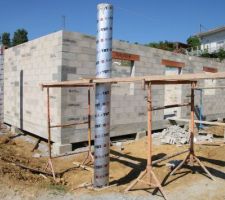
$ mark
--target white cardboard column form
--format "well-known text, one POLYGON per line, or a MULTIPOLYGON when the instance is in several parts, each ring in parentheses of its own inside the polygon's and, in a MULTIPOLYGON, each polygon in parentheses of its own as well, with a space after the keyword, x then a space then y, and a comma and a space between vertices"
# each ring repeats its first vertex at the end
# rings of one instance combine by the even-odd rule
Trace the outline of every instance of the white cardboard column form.
MULTIPOLYGON (((109 162, 110 140, 110 108, 111 88, 111 84, 96 84, 95 111, 95 146, 94 177, 94 187, 106 187, 109 183, 109 162)), ((97 7, 97 26, 96 49, 96 78, 111 78, 112 54, 112 38, 113 16, 113 6, 109 4, 99 4, 97 7)))

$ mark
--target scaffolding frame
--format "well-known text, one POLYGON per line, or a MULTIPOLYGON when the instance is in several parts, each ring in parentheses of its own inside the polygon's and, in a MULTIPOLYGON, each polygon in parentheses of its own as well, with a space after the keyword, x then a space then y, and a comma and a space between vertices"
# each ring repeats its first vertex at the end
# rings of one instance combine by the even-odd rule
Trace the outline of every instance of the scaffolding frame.
MULTIPOLYGON (((208 89, 206 90, 215 89, 213 90, 218 89, 225 89, 225 86, 215 86, 211 87, 197 87, 194 89, 200 92, 200 108, 199 117, 199 121, 203 121, 203 106, 204 108, 203 101, 203 90, 208 89)), ((202 129, 203 129, 204 125, 203 127, 203 123, 199 123, 199 128, 202 129)))
POLYGON ((155 188, 160 190, 161 193, 166 200, 168 199, 165 193, 159 180, 155 174, 153 170, 152 153, 153 146, 152 145, 152 111, 157 110, 164 109, 172 107, 191 106, 190 132, 190 146, 186 158, 169 174, 172 175, 185 164, 189 163, 192 167, 195 161, 208 175, 213 181, 214 179, 210 172, 206 168, 195 154, 194 147, 194 92, 198 80, 211 79, 225 79, 225 72, 218 72, 220 73, 207 74, 201 73, 193 74, 171 75, 157 75, 151 76, 131 77, 109 78, 92 78, 84 79, 73 81, 67 81, 52 83, 48 83, 42 84, 42 87, 49 87, 47 86, 56 87, 68 87, 72 85, 81 85, 104 83, 116 84, 119 83, 130 83, 141 82, 145 88, 147 85, 147 102, 148 124, 147 147, 148 147, 147 154, 147 163, 146 168, 139 176, 139 177, 132 182, 125 191, 129 191, 139 182, 143 182, 148 185, 155 188), (187 84, 191 85, 191 102, 186 104, 181 104, 167 105, 156 109, 152 107, 152 85, 165 85, 168 84, 187 84), (148 176, 148 181, 144 181, 142 180, 144 176, 148 176))
MULTIPOLYGON (((46 171, 49 167, 50 169, 54 180, 56 179, 54 167, 51 159, 58 158, 59 156, 52 156, 51 140, 52 136, 51 131, 52 128, 59 128, 75 126, 85 124, 89 125, 88 126, 88 146, 87 155, 85 159, 82 163, 82 165, 87 163, 88 160, 92 162, 93 162, 94 158, 91 151, 91 101, 90 88, 92 88, 95 86, 94 85, 90 83, 91 84, 72 84, 64 86, 62 85, 55 86, 53 85, 42 85, 42 89, 46 88, 47 92, 46 91, 47 111, 47 120, 48 144, 48 160, 45 169, 46 171), (59 124, 55 125, 51 125, 51 119, 50 100, 50 88, 66 88, 64 87, 88 88, 88 120, 74 123, 59 124)), ((63 155, 61 155, 60 157, 69 155, 67 154, 63 155)), ((68 154, 71 155, 73 154, 68 154)))
POLYGON ((197 157, 195 154, 194 147, 194 90, 196 86, 197 82, 198 81, 179 81, 181 82, 173 81, 163 81, 159 82, 155 81, 145 81, 145 85, 147 85, 147 105, 148 119, 147 124, 148 122, 147 140, 148 148, 147 161, 147 165, 145 170, 127 187, 125 191, 127 192, 133 188, 138 182, 142 182, 150 186, 151 187, 159 189, 164 198, 164 199, 168 199, 165 193, 159 180, 155 174, 153 170, 152 161, 152 151, 153 147, 152 142, 152 111, 157 110, 165 109, 173 107, 187 106, 191 106, 190 132, 190 145, 188 153, 184 160, 169 174, 172 175, 186 163, 190 163, 191 166, 193 166, 195 160, 197 162, 208 175, 212 180, 214 180, 212 175, 211 174, 201 162, 197 157), (166 84, 190 84, 191 86, 191 102, 189 103, 178 105, 180 104, 169 105, 161 107, 154 109, 154 107, 152 107, 152 85, 164 85, 166 84), (148 177, 147 181, 145 181, 141 180, 146 176, 148 177))

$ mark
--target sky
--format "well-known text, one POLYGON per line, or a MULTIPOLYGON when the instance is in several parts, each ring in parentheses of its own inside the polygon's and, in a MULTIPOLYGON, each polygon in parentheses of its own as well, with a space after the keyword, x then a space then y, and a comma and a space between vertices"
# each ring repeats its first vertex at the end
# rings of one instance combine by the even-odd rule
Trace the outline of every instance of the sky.
POLYGON ((225 0, 102 0, 104 1, 96 0, 0 0, 0 33, 4 32, 8 32, 12 35, 19 28, 25 28, 28 32, 29 40, 37 38, 62 29, 63 25, 62 16, 65 16, 65 30, 79 32, 91 35, 96 35, 96 7, 98 3, 109 3, 113 4, 114 8, 113 37, 115 39, 128 41, 133 43, 136 42, 143 44, 167 40, 185 42, 188 37, 200 31, 200 23, 203 26, 202 31, 206 31, 213 28, 221 26, 225 26, 225 0))

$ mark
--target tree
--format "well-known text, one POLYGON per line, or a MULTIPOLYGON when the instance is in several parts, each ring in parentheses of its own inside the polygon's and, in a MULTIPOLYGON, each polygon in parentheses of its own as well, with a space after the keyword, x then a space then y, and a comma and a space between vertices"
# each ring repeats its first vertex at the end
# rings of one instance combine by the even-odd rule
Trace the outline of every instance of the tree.
POLYGON ((14 33, 14 34, 12 42, 13 43, 12 45, 14 46, 24 43, 28 41, 28 32, 24 29, 19 29, 15 32, 14 33))
POLYGON ((190 36, 187 40, 187 44, 191 47, 195 49, 201 45, 201 43, 199 37, 195 36, 190 36))
POLYGON ((220 61, 224 60, 225 58, 225 50, 222 48, 221 47, 217 53, 217 55, 220 61))
POLYGON ((167 41, 162 41, 158 42, 152 42, 145 45, 151 47, 161 49, 165 50, 170 51, 171 51, 175 50, 176 46, 175 43, 167 41))
POLYGON ((1 41, 2 39, 2 44, 6 46, 6 47, 10 47, 11 45, 10 37, 10 33, 4 32, 3 34, 2 32, 1 41))

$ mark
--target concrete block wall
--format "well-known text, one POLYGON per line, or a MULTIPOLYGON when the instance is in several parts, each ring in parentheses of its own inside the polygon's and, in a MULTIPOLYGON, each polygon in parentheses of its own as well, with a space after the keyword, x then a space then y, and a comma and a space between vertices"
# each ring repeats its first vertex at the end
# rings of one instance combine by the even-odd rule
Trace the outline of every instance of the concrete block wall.
MULTIPOLYGON (((46 91, 41 91, 39 84, 43 82, 56 81, 76 80, 85 77, 95 77, 95 63, 96 49, 95 37, 86 35, 80 33, 60 31, 9 49, 5 53, 4 69, 5 71, 4 84, 5 97, 4 112, 5 122, 46 138, 47 134, 46 126, 47 122, 46 115, 46 91)), ((115 136, 128 134, 136 132, 146 128, 147 117, 146 108, 147 107, 145 98, 147 91, 144 91, 140 83, 131 83, 127 84, 122 84, 112 85, 111 108, 111 137, 115 136)), ((113 41, 113 50, 126 53, 136 54, 140 56, 140 61, 135 61, 132 70, 132 75, 136 76, 151 75, 161 75, 165 74, 165 66, 161 64, 161 59, 165 59, 186 63, 181 73, 192 73, 203 72, 203 66, 213 67, 221 71, 225 71, 225 63, 214 62, 209 59, 188 56, 143 46, 131 44, 125 42, 113 41)), ((51 89, 51 98, 52 124, 85 121, 87 120, 87 88, 64 88, 62 89, 51 89)), ((53 140, 56 144, 58 151, 63 151, 71 149, 71 143, 74 143, 87 140, 87 125, 81 125, 81 126, 53 129, 53 140)), ((224 116, 225 96, 222 91, 216 90, 216 96, 204 96, 204 115, 214 118, 224 116)), ((164 106, 164 86, 153 86, 153 106, 164 106)), ((169 125, 164 121, 164 110, 153 111, 153 128, 156 129, 162 128, 169 125)), ((112 72, 112 76, 131 76, 129 67, 121 66, 121 68, 113 66, 112 72)), ((186 102, 190 101, 190 86, 182 86, 182 102, 186 102)), ((92 116, 92 130, 94 133, 94 92, 91 88, 92 116)), ((181 112, 184 119, 190 117, 190 108, 183 107, 181 112)), ((218 80, 216 84, 225 85, 224 80, 218 80)), ((196 91, 196 105, 198 105, 199 97, 196 91)), ((204 86, 204 80, 199 84, 204 86)))
MULTIPOLYGON (((83 77, 95 77, 95 38, 91 36, 84 35, 79 33, 67 32, 63 32, 62 47, 62 59, 61 80, 75 80, 79 79, 83 77)), ((61 111, 62 123, 69 123, 76 122, 87 121, 88 109, 88 103, 87 99, 88 89, 86 88, 62 88, 62 94, 61 111)), ((65 144, 83 141, 87 141, 87 125, 78 125, 80 126, 63 128, 61 133, 62 137, 61 143, 65 144)), ((93 116, 94 114, 94 110, 95 98, 93 89, 91 89, 91 96, 92 108, 91 106, 92 114, 92 129, 94 132, 94 120, 93 116)))
POLYGON ((3 109, 4 109, 3 105, 4 97, 3 88, 4 82, 3 77, 4 79, 3 63, 3 59, 4 47, 0 45, 0 123, 3 123, 4 113, 3 109))
MULTIPOLYGON (((146 122, 147 118, 146 111, 146 91, 143 90, 140 83, 136 83, 134 84, 120 84, 112 85, 111 108, 111 136, 115 136, 130 133, 134 133, 146 127, 146 122)), ((219 71, 225 71, 225 63, 214 62, 208 59, 193 57, 152 48, 118 41, 113 41, 113 50, 121 52, 140 55, 140 61, 136 61, 134 64, 135 69, 134 76, 153 75, 161 75, 165 74, 165 66, 161 64, 161 59, 166 59, 185 63, 185 67, 182 69, 182 73, 194 73, 203 72, 203 66, 215 67, 219 69, 219 71)), ((66 74, 62 80, 71 80, 78 79, 82 77, 90 77, 95 76, 95 38, 91 36, 87 36, 79 33, 65 32, 63 34, 63 62, 66 68, 70 67, 73 74, 67 71, 61 73, 66 74)), ((81 91, 76 89, 73 96, 64 90, 62 101, 62 117, 66 123, 67 119, 78 120, 84 119, 87 112, 87 103, 85 97, 81 97, 82 93, 85 94, 85 88, 81 91), (74 110, 70 108, 73 104, 74 110), (82 99, 82 103, 78 101, 82 99), (65 97, 67 101, 64 100, 65 97)), ((87 137, 85 128, 84 132, 79 128, 78 129, 70 128, 62 129, 63 140, 66 144, 69 141, 75 142, 85 140, 87 137)), ((204 115, 208 115, 211 111, 214 117, 220 116, 224 105, 222 101, 220 107, 211 97, 203 97, 208 100, 204 101, 207 110, 208 108, 207 102, 210 102, 210 111, 206 110, 204 115)), ((153 86, 153 106, 160 106, 164 105, 164 86, 153 86)), ((166 125, 164 120, 164 110, 153 112, 153 121, 156 128, 162 128, 166 125)), ((123 76, 129 76, 129 71, 123 66, 116 68, 113 64, 112 71, 112 76, 120 77, 123 76)), ((182 102, 190 102, 190 85, 182 86, 182 102)), ((190 108, 183 107, 182 110, 182 117, 186 118, 190 117, 190 108)), ((196 106, 199 102, 198 96, 196 91, 196 106)), ((94 107, 92 107, 92 111, 94 112, 94 107)), ((95 124, 93 120, 91 124, 95 124)))
MULTIPOLYGON (((46 94, 46 90, 42 91, 40 85, 42 83, 54 80, 60 81, 61 77, 56 78, 61 72, 62 54, 62 31, 57 32, 5 50, 4 55, 4 122, 15 126, 24 130, 40 136, 47 139, 47 125, 46 94)), ((53 88, 50 93, 52 124, 61 122, 60 104, 61 102, 61 91, 53 88)), ((61 141, 60 129, 52 130, 53 134, 52 135, 54 141, 61 141)))
MULTIPOLYGON (((206 120, 215 120, 218 118, 223 118, 225 117, 224 112, 224 108, 225 104, 224 99, 225 101, 225 91, 220 89, 221 90, 215 89, 215 95, 208 95, 204 92, 207 90, 203 90, 203 118, 206 120)), ((216 62, 211 59, 206 58, 194 57, 189 57, 186 63, 189 69, 189 73, 204 73, 203 68, 203 66, 211 67, 217 69, 219 73, 220 72, 224 72, 225 70, 225 62, 219 63, 221 62, 216 62)), ((198 108, 200 107, 200 93, 199 91, 195 91, 195 107, 198 108)), ((225 80, 221 79, 222 80, 216 80, 216 82, 215 86, 221 86, 225 85, 225 80)), ((198 82, 198 86, 201 87, 207 87, 206 81, 204 80, 203 80, 198 82)), ((185 118, 189 117, 189 112, 182 112, 185 118)), ((189 95, 190 95, 190 89, 188 93, 188 91, 185 92, 189 95)), ((183 110, 188 110, 185 108, 183 108, 183 110)))

